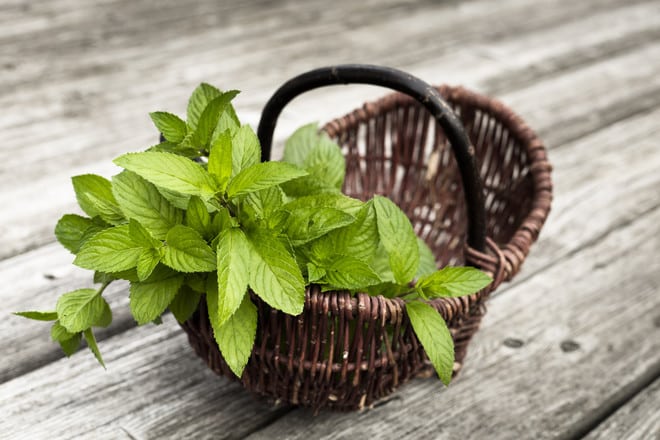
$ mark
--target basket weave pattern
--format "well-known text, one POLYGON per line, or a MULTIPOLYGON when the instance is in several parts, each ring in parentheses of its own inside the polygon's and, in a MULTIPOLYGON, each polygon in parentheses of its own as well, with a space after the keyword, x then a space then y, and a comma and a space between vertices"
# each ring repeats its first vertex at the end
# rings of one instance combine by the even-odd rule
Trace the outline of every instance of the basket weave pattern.
MULTIPOLYGON (((456 360, 454 374, 460 370, 469 341, 477 330, 485 310, 484 301, 500 283, 509 280, 517 273, 548 214, 552 196, 551 169, 542 143, 520 118, 499 102, 463 89, 442 86, 437 89, 451 105, 463 124, 474 149, 483 183, 487 222, 488 252, 482 253, 466 246, 466 210, 460 175, 451 148, 441 128, 422 106, 405 95, 394 93, 327 124, 323 129, 342 146, 347 164, 344 193, 366 201, 375 194, 386 195, 401 207, 411 220, 417 234, 430 246, 440 266, 472 264, 491 274, 495 281, 481 292, 467 297, 438 299, 431 303, 448 323, 455 343, 456 360)), ((343 292, 321 292, 317 286, 308 287, 303 315, 293 317, 273 309, 253 295, 259 316, 256 345, 240 381, 249 390, 282 402, 312 407, 354 410, 371 405, 417 374, 428 373, 430 364, 409 323, 402 300, 343 292)), ((237 380, 224 361, 214 339, 203 300, 198 311, 183 326, 195 351, 217 373, 237 380)))

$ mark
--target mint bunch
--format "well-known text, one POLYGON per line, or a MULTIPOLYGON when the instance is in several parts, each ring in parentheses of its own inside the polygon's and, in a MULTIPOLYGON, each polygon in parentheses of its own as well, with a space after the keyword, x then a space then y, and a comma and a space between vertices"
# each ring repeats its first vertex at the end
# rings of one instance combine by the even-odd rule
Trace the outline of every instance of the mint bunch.
POLYGON ((313 124, 298 129, 286 142, 283 161, 261 163, 259 139, 248 125, 241 125, 231 102, 238 92, 224 92, 202 83, 190 97, 186 121, 165 111, 150 114, 165 141, 140 153, 127 153, 113 162, 125 170, 108 180, 98 175, 74 176, 73 185, 79 205, 86 216, 67 214, 60 219, 54 231, 59 242, 75 255, 74 265, 94 271, 95 289, 87 288, 65 293, 58 300, 54 311, 16 313, 27 318, 53 322, 51 336, 68 356, 77 350, 83 337, 100 363, 104 364, 91 329, 110 325, 113 315, 102 293, 111 282, 121 279, 130 281, 130 311, 138 324, 157 323, 168 307, 180 323, 190 318, 202 300, 206 302, 216 341, 230 369, 240 377, 253 349, 257 329, 257 311, 248 294, 250 290, 270 306, 293 316, 303 312, 306 286, 317 283, 323 291, 342 290, 404 298, 412 326, 443 383, 450 382, 454 359, 453 342, 445 321, 427 301, 436 298, 472 294, 492 282, 486 274, 470 267, 447 267, 438 271, 431 250, 417 237, 407 216, 389 199, 378 195, 365 202, 341 194, 346 164, 340 148, 313 124))

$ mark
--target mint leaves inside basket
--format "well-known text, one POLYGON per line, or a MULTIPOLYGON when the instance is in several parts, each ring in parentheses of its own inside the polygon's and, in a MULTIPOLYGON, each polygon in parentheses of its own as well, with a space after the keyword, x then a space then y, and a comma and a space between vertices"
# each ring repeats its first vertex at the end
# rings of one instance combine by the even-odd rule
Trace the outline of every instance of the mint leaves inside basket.
POLYGON ((428 301, 436 298, 469 295, 489 285, 491 277, 471 267, 446 267, 438 270, 431 250, 416 235, 408 218, 390 199, 378 195, 365 202, 341 194, 346 164, 340 148, 314 125, 301 127, 286 142, 283 161, 260 163, 260 141, 248 125, 241 125, 230 102, 238 92, 222 92, 205 83, 192 92, 185 121, 170 113, 156 112, 150 115, 165 141, 140 153, 127 153, 113 162, 124 169, 110 180, 90 174, 73 177, 73 185, 80 208, 87 215, 65 214, 55 228, 56 238, 75 255, 74 265, 94 271, 95 288, 84 288, 61 295, 53 311, 16 313, 27 318, 53 322, 50 334, 68 356, 77 350, 83 337, 100 363, 104 364, 91 328, 109 326, 113 315, 102 293, 115 280, 130 281, 130 310, 138 324, 157 323, 168 308, 181 323, 193 316, 200 301, 205 301, 216 342, 230 369, 240 377, 250 357, 257 335, 257 309, 251 298, 250 291, 272 307, 294 316, 304 311, 306 287, 313 283, 325 291, 346 290, 403 299, 414 331, 444 384, 450 381, 454 360, 453 340, 445 322, 428 301))

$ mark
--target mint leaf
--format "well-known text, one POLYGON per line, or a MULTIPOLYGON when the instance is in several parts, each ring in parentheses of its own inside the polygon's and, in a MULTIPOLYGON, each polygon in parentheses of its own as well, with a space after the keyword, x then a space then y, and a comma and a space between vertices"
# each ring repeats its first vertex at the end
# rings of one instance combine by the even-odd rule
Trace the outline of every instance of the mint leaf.
POLYGON ((258 138, 252 129, 249 125, 243 125, 237 130, 232 139, 232 177, 237 175, 243 170, 259 163, 260 163, 261 150, 258 138))
POLYGON ((135 243, 129 234, 129 225, 122 225, 107 229, 96 234, 86 241, 81 247, 74 261, 75 264, 82 268, 105 272, 118 272, 130 269, 137 265, 137 260, 142 251, 143 247, 139 244, 135 243))
POLYGON ((337 209, 329 208, 306 207, 292 211, 285 226, 285 231, 293 246, 300 246, 322 236, 330 231, 337 229, 355 222, 355 217, 337 209))
POLYGON ((415 276, 417 278, 434 273, 437 269, 435 258, 433 253, 426 243, 422 239, 418 237, 417 240, 418 243, 419 257, 420 258, 419 265, 417 272, 415 276))
POLYGON ((53 311, 44 312, 38 311, 24 311, 22 312, 15 312, 12 314, 19 316, 30 319, 34 320, 43 321, 53 321, 57 320, 57 312, 53 311))
POLYGON ((284 149, 283 160, 290 163, 303 167, 305 166, 307 157, 319 142, 318 123, 311 123, 299 128, 286 140, 284 149))
POLYGON ((169 309, 181 325, 190 318, 197 309, 201 298, 201 293, 194 290, 188 286, 183 285, 179 290, 173 301, 169 304, 169 309))
POLYGON ((199 117, 196 127, 194 131, 193 142, 196 146, 202 147, 208 145, 215 129, 219 122, 220 116, 225 110, 232 100, 239 92, 235 90, 222 93, 210 101, 209 101, 199 117))
POLYGON ((330 191, 339 191, 343 184, 346 166, 344 157, 339 146, 332 141, 326 133, 319 132, 316 124, 310 124, 300 128, 286 141, 283 161, 295 164, 308 171, 309 176, 300 178, 284 184, 283 188, 287 194, 294 196, 300 196, 330 191))
POLYGON ((202 200, 199 197, 191 196, 186 213, 186 225, 197 231, 199 233, 205 238, 211 238, 212 236, 211 218, 208 210, 202 200))
POLYGON ((138 258, 137 263, 137 275, 139 280, 142 281, 146 280, 152 273, 155 268, 161 260, 160 252, 157 249, 151 248, 149 249, 144 249, 138 258))
POLYGON ((72 182, 78 203, 82 210, 92 218, 100 214, 99 207, 90 198, 91 195, 94 200, 103 200, 111 203, 116 204, 111 188, 111 183, 106 179, 100 176, 93 174, 86 174, 72 177, 72 182))
POLYGON ((442 316, 433 308, 429 305, 418 301, 414 301, 406 303, 406 310, 415 334, 421 343, 437 373, 442 382, 447 386, 451 380, 454 361, 454 346, 452 337, 442 316))
POLYGON ((145 248, 152 248, 156 249, 162 247, 162 242, 154 238, 149 231, 146 230, 137 220, 131 219, 129 223, 129 236, 131 240, 135 243, 145 248))
POLYGON ((97 360, 103 368, 106 368, 97 344, 96 339, 90 327, 89 329, 84 330, 83 335, 90 349, 94 355, 97 360))
POLYGON ((68 250, 75 254, 79 251, 80 247, 88 237, 106 228, 96 223, 91 219, 74 214, 65 214, 58 222, 55 228, 55 235, 58 241, 68 250))
POLYGON ((307 263, 307 267, 308 281, 310 283, 316 283, 323 279, 326 274, 326 270, 323 268, 318 266, 313 263, 307 263))
POLYGON ((216 257, 213 251, 208 245, 198 232, 191 228, 181 225, 177 225, 168 232, 162 260, 164 264, 180 272, 207 272, 216 270, 216 257))
POLYGON ((254 224, 267 227, 272 227, 276 221, 276 212, 283 206, 283 194, 279 186, 273 186, 273 187, 247 194, 244 198, 241 205, 241 213, 248 217, 254 224))
POLYGON ((302 312, 305 299, 305 284, 296 262, 284 245, 276 238, 266 233, 259 231, 250 231, 248 238, 250 242, 250 260, 249 285, 264 301, 273 307, 291 315, 297 315, 302 312))
POLYGON ((240 306, 232 316, 221 326, 217 320, 217 295, 210 294, 207 298, 209 305, 209 316, 214 332, 215 339, 219 347, 223 357, 234 374, 240 378, 247 363, 251 355, 256 336, 257 322, 257 309, 250 300, 248 294, 244 296, 240 306))
POLYGON ((398 284, 405 284, 411 281, 417 272, 419 261, 419 249, 416 236, 409 220, 403 212, 390 200, 381 196, 375 196, 373 200, 379 237, 389 256, 390 267, 398 284))
POLYGON ((150 116, 156 127, 163 135, 167 141, 177 144, 183 140, 187 133, 187 128, 186 123, 177 116, 173 114, 165 112, 152 112, 150 116))
MULTIPOLYGON (((378 232, 375 211, 373 207, 373 202, 368 202, 360 206, 355 214, 356 220, 349 225, 331 232, 315 241, 311 245, 311 250, 316 259, 323 261, 337 254, 342 255, 349 255, 353 257, 366 262, 370 262, 376 253, 378 245, 378 232)), ((381 274, 380 270, 376 271, 381 274)), ((328 197, 324 195, 321 197, 328 197)))
POLYGON ((362 289, 368 286, 382 283, 380 277, 365 263, 353 257, 347 256, 342 256, 329 265, 324 267, 326 274, 324 278, 325 282, 335 289, 362 289))
POLYGON ((218 136, 216 141, 212 144, 208 161, 208 171, 217 178, 216 179, 220 186, 220 190, 224 191, 230 178, 232 177, 232 142, 230 132, 226 132, 218 136))
POLYGON ((187 108, 187 123, 193 130, 197 127, 197 123, 202 113, 210 101, 219 96, 222 93, 215 87, 206 83, 202 83, 194 90, 189 100, 187 108))
POLYGON ((231 198, 257 191, 273 186, 278 185, 289 180, 308 174, 295 166, 280 162, 266 162, 264 163, 259 163, 243 170, 230 181, 227 190, 227 195, 231 198))
POLYGON ((99 198, 95 195, 90 193, 86 195, 87 201, 93 205, 98 213, 98 216, 106 222, 113 225, 117 225, 127 222, 120 208, 115 200, 107 200, 99 198))
POLYGON ((237 309, 246 293, 249 279, 250 263, 250 246, 243 232, 237 228, 230 228, 221 232, 217 247, 217 271, 218 293, 217 323, 222 326, 237 309))
POLYGON ((428 298, 449 297, 455 297, 473 294, 487 286, 492 282, 492 278, 483 272, 473 267, 444 267, 444 268, 429 275, 424 276, 419 279, 416 285, 428 298))
POLYGON ((107 310, 109 307, 107 303, 97 290, 93 289, 79 289, 74 291, 63 294, 59 299, 56 306, 57 314, 60 322, 65 329, 71 333, 77 333, 99 323, 103 324, 107 319, 107 310))
POLYGON ((137 220, 151 232, 155 238, 163 239, 169 229, 182 222, 183 214, 180 210, 171 205, 152 183, 145 180, 136 174, 129 171, 125 171, 113 177, 112 182, 113 193, 121 209, 127 218, 137 220))
POLYGON ((79 347, 83 335, 80 332, 76 333, 70 333, 56 320, 51 328, 51 338, 54 342, 58 342, 66 356, 69 357, 75 353, 79 347))
MULTIPOLYGON (((222 231, 226 229, 234 226, 235 220, 231 216, 227 208, 222 207, 214 215, 211 224, 211 235, 218 235, 222 231)), ((217 243, 214 243, 213 246, 217 246, 217 243)))
POLYGON ((316 195, 300 197, 286 204, 283 209, 290 212, 300 209, 315 208, 331 208, 340 210, 355 217, 363 208, 366 204, 359 200, 340 194, 316 194, 316 195))
POLYGON ((213 144, 217 139, 219 135, 228 131, 232 136, 239 130, 240 126, 240 122, 236 114, 234 107, 230 103, 221 114, 218 122, 211 138, 211 144, 213 144))
POLYGON ((130 307, 132 315, 138 324, 141 325, 151 322, 161 315, 174 299, 183 283, 184 276, 180 275, 150 282, 145 282, 131 283, 130 290, 130 307))
POLYGON ((133 172, 157 186, 179 193, 199 196, 203 198, 211 198, 217 190, 217 184, 208 172, 199 164, 189 159, 171 153, 155 152, 144 152, 140 153, 128 153, 113 160, 115 164, 133 172))

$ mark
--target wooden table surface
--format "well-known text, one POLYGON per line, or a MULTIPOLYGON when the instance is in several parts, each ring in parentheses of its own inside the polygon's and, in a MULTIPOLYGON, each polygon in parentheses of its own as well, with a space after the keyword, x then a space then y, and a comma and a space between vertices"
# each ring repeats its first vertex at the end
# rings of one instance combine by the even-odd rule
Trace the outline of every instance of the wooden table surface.
MULTIPOLYGON (((353 1, 266 1, 2 0, 0 12, 0 439, 23 439, 342 438, 538 439, 549 438, 660 439, 660 1, 652 0, 353 1), (189 92, 202 81, 243 91, 236 101, 240 117, 255 126, 264 102, 283 81, 308 69, 342 62, 367 62, 403 68, 430 82, 460 84, 497 97, 515 109, 544 138, 554 167, 555 197, 552 214, 520 274, 493 297, 481 329, 472 342, 462 374, 446 389, 435 379, 417 379, 401 388, 391 399, 359 414, 321 413, 258 402, 237 385, 215 376, 195 355, 171 315, 159 326, 137 327, 129 314, 126 285, 113 286, 107 293, 116 321, 98 335, 108 370, 99 367, 86 349, 67 359, 49 339, 48 325, 8 315, 15 310, 52 309, 59 293, 89 285, 90 274, 71 265, 72 256, 54 241, 53 226, 61 214, 77 210, 69 176, 90 172, 109 176, 116 171, 110 160, 125 151, 141 150, 156 140, 147 112, 161 109, 183 114, 189 92)), ((302 123, 336 117, 386 92, 377 88, 349 86, 323 89, 300 99, 287 109, 275 134, 280 140, 302 123)))

